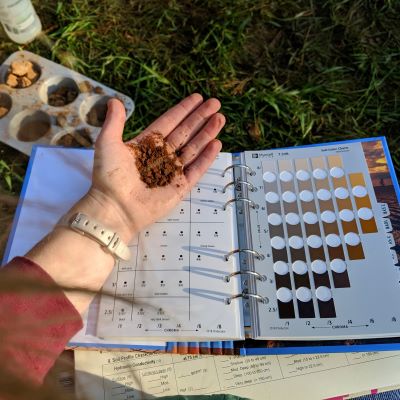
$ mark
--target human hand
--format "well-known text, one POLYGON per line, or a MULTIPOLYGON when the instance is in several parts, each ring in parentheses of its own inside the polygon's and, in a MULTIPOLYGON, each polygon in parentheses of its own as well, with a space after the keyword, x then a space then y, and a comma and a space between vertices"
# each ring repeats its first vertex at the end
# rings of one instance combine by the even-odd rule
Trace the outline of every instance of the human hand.
POLYGON ((220 103, 217 99, 210 99, 204 102, 200 94, 192 94, 157 119, 131 142, 138 142, 146 135, 156 132, 161 133, 173 151, 179 151, 181 161, 184 167, 184 173, 176 176, 172 182, 166 186, 149 189, 141 179, 135 163, 135 156, 121 139, 125 121, 125 111, 122 103, 115 99, 109 100, 107 116, 100 135, 96 141, 92 186, 83 200, 84 208, 80 210, 97 219, 120 234, 125 241, 129 241, 134 234, 168 213, 176 206, 207 170, 221 149, 221 143, 215 138, 225 123, 225 117, 219 113, 220 103))

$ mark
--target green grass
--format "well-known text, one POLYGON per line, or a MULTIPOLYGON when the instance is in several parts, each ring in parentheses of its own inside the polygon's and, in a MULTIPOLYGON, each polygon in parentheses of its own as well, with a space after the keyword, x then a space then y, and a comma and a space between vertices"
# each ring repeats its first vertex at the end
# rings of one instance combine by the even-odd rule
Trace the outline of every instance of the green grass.
MULTIPOLYGON (((37 41, 24 48, 61 63, 130 95, 136 101, 136 111, 126 126, 125 137, 130 138, 137 134, 158 115, 189 93, 197 90, 206 97, 215 96, 221 100, 228 123, 221 136, 226 151, 287 146, 377 135, 387 135, 396 167, 400 167, 399 132, 400 108, 398 103, 400 91, 400 46, 399 1, 289 0, 283 1, 249 0, 130 0, 97 1, 83 0, 68 1, 34 1, 47 35, 47 40, 37 41)), ((2 189, 12 193, 19 192, 26 162, 18 153, 2 145, 0 159, 7 167, 0 167, 2 189)), ((8 40, 0 42, 0 62, 19 47, 8 40)))

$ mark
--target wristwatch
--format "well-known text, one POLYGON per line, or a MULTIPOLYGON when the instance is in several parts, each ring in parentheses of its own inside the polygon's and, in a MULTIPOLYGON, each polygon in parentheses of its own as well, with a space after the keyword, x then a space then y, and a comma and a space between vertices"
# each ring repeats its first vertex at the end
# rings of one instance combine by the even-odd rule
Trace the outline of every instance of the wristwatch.
POLYGON ((69 217, 63 218, 59 221, 58 225, 69 227, 71 229, 98 242, 103 248, 103 249, 111 254, 116 258, 122 260, 129 260, 131 255, 128 247, 122 240, 117 233, 101 225, 99 222, 83 213, 79 212, 69 217))

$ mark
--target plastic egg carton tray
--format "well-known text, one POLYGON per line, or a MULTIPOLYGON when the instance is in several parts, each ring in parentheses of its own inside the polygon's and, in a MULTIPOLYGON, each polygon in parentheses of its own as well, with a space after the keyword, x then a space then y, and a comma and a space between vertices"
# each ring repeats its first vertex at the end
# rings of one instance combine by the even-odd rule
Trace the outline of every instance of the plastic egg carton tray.
POLYGON ((26 154, 30 155, 33 145, 39 144, 46 145, 58 145, 78 147, 91 147, 99 134, 107 111, 107 101, 114 96, 125 104, 127 120, 131 115, 134 109, 134 103, 131 98, 83 75, 30 52, 24 51, 19 51, 12 54, 0 67, 0 140, 26 154), (11 88, 12 80, 16 78, 25 80, 21 85, 27 85, 25 78, 14 75, 10 77, 11 65, 15 61, 29 61, 33 64, 36 76, 32 81, 32 85, 21 88, 11 88))

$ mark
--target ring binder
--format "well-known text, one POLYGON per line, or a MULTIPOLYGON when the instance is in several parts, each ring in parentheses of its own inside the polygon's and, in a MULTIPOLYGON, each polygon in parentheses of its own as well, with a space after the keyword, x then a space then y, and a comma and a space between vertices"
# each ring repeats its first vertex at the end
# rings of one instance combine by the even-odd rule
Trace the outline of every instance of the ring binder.
POLYGON ((222 174, 222 177, 224 177, 227 170, 228 171, 230 169, 238 167, 238 168, 242 168, 247 170, 251 176, 255 175, 255 171, 246 165, 244 164, 233 164, 225 168, 225 169, 222 174))
POLYGON ((229 282, 231 278, 237 275, 246 274, 252 275, 256 277, 256 279, 261 280, 259 281, 264 281, 268 278, 264 275, 262 275, 257 272, 251 271, 236 271, 224 277, 225 282, 229 282))
POLYGON ((251 200, 246 198, 235 198, 227 201, 223 206, 223 210, 225 211, 227 206, 228 205, 234 202, 241 201, 248 202, 253 209, 257 209, 258 207, 258 205, 251 200))
POLYGON ((253 192, 257 191, 257 189, 254 185, 249 182, 241 180, 238 179, 238 180, 230 182, 224 186, 222 192, 225 193, 227 188, 232 185, 238 186, 242 185, 246 185, 250 187, 250 191, 253 192))
POLYGON ((233 250, 225 255, 225 260, 228 261, 230 256, 234 254, 243 252, 245 253, 249 253, 254 255, 256 259, 261 260, 265 259, 264 255, 254 250, 250 249, 237 249, 233 250))
POLYGON ((237 298, 239 298, 241 297, 245 299, 254 298, 258 300, 260 302, 264 304, 267 304, 269 301, 269 299, 260 295, 252 293, 248 293, 247 291, 243 291, 242 293, 233 295, 230 297, 225 299, 225 304, 227 305, 231 304, 231 301, 237 298))

